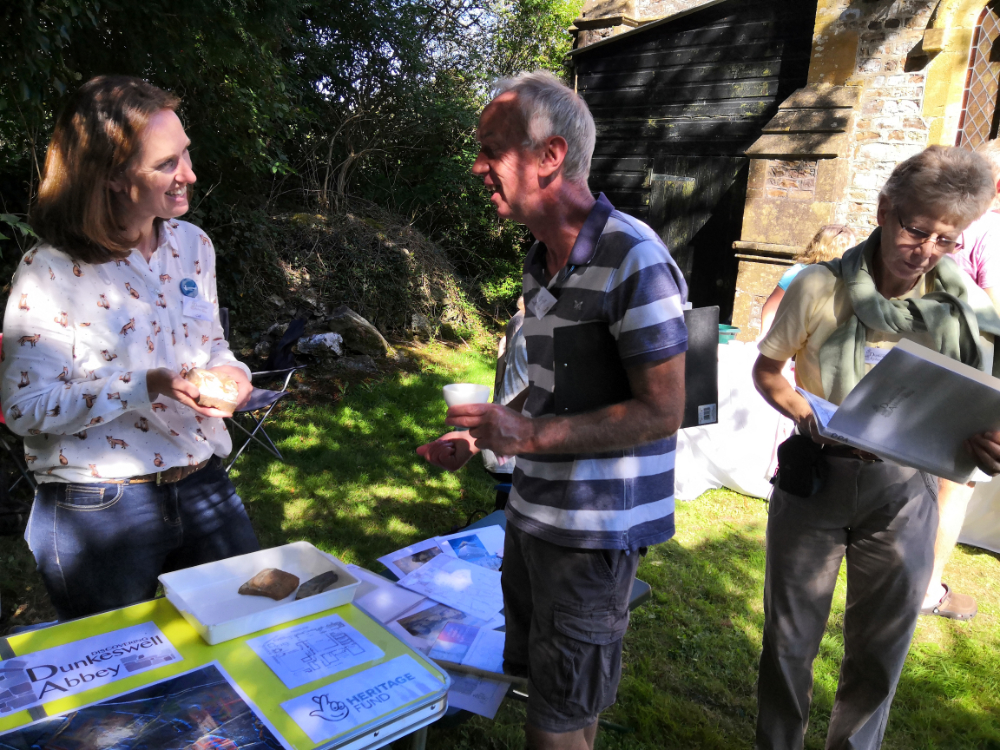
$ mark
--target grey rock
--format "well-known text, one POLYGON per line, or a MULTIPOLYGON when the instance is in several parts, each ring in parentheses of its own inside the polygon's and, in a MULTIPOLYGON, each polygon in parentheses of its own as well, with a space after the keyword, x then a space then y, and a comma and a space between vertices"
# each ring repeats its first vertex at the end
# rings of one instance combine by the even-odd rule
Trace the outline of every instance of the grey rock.
POLYGON ((420 313, 414 313, 411 318, 410 327, 414 333, 425 338, 429 338, 433 336, 434 331, 434 327, 430 319, 420 313))
POLYGON ((324 592, 334 587, 339 579, 338 573, 331 571, 327 571, 314 577, 302 584, 297 591, 295 599, 298 600, 324 592))
POLYGON ((300 338, 297 342, 298 351, 303 354, 321 355, 331 353, 337 356, 343 355, 343 338, 340 333, 332 332, 326 332, 300 338))
POLYGON ((324 333, 329 331, 329 326, 327 325, 324 317, 313 317, 306 322, 303 334, 306 337, 324 333))
POLYGON ((284 308, 285 304, 284 300, 279 296, 275 294, 268 297, 268 301, 273 305, 279 308, 284 308))
POLYGON ((378 369, 372 357, 368 355, 353 355, 339 358, 334 364, 333 374, 345 374, 378 375, 378 369))
POLYGON ((272 349, 272 343, 266 338, 260 340, 256 345, 253 350, 255 356, 261 359, 266 359, 270 356, 272 349))
POLYGON ((272 336, 279 338, 283 335, 288 326, 288 323, 277 322, 268 328, 264 335, 267 336, 272 336))
POLYGON ((375 326, 345 305, 341 305, 333 311, 327 321, 331 330, 342 335, 345 347, 349 350, 373 357, 385 356, 392 352, 392 348, 375 326))

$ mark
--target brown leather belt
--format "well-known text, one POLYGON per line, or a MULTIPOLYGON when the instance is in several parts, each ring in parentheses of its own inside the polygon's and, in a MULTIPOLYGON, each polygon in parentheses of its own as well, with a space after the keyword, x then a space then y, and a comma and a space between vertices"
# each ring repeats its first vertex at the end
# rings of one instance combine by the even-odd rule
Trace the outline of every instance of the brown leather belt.
POLYGON ((851 458, 869 462, 882 462, 882 459, 874 454, 853 447, 848 445, 840 444, 842 445, 825 445, 823 449, 823 454, 830 457, 847 458, 851 458))
POLYGON ((116 480, 112 479, 103 479, 100 483, 113 484, 137 484, 154 482, 158 485, 174 483, 182 480, 206 467, 212 459, 210 458, 196 465, 173 467, 167 470, 129 478, 116 480))

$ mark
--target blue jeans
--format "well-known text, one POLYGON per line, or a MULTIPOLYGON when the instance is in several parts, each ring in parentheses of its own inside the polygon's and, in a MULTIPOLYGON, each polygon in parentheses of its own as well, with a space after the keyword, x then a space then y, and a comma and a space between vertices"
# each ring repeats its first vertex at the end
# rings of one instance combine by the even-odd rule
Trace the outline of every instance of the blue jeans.
POLYGON ((174 484, 90 484, 44 483, 38 487, 25 536, 60 620, 76 618, 150 599, 155 595, 158 574, 259 550, 259 545, 244 507, 218 457, 213 457, 205 468, 174 484))

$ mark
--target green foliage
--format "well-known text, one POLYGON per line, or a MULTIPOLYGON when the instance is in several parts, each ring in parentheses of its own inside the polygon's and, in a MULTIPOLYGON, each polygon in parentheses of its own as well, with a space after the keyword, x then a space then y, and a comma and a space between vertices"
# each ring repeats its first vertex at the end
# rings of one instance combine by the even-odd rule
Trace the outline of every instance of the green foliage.
MULTIPOLYGON (((5 224, 13 229, 17 230, 23 237, 38 237, 31 227, 18 216, 13 214, 0 214, 0 223, 5 224)), ((0 232, 0 240, 10 240, 11 238, 0 232)))
POLYGON ((495 7, 496 20, 489 30, 488 40, 482 51, 493 61, 488 66, 496 76, 512 76, 522 71, 545 69, 560 75, 564 69, 564 60, 571 48, 571 39, 566 30, 578 15, 583 3, 577 0, 501 0, 495 7))
MULTIPOLYGON (((469 172, 476 155, 475 126, 493 78, 536 66, 559 71, 571 40, 566 30, 582 0, 232 0, 12 0, 0 5, 0 208, 24 217, 38 185, 54 116, 75 86, 99 73, 138 75, 183 97, 181 115, 190 136, 200 194, 189 217, 210 232, 224 261, 220 278, 224 299, 273 256, 275 238, 267 216, 306 209, 337 213, 349 199, 363 198, 400 214, 446 248, 459 271, 479 283, 476 302, 498 308, 512 301, 506 278, 518 269, 526 235, 520 227, 499 223, 484 191, 469 172)), ((7 250, 19 237, 2 236, 0 244, 4 274, 17 254, 7 250)))

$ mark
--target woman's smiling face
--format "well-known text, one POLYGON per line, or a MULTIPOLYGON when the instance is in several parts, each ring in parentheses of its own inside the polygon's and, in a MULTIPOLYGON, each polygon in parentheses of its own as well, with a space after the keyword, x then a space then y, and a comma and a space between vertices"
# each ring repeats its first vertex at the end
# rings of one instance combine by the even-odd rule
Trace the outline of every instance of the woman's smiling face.
POLYGON ((169 219, 181 216, 189 210, 188 189, 196 180, 188 150, 190 142, 176 113, 164 108, 151 117, 143 134, 140 152, 127 169, 122 177, 112 180, 111 187, 121 198, 126 224, 142 226, 156 218, 169 219))

